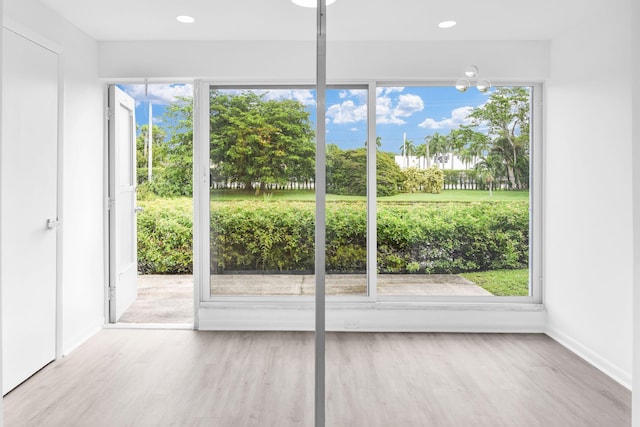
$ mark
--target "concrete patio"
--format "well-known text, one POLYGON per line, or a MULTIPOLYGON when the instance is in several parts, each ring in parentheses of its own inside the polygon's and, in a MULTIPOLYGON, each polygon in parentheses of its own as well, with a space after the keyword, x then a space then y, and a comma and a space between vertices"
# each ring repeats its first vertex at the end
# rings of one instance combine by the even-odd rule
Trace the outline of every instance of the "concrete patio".
MULTIPOLYGON (((189 275, 138 275, 138 298, 119 320, 120 323, 130 323, 191 324, 193 320, 193 277, 189 275)), ((235 274, 231 275, 211 275, 212 294, 220 296, 310 296, 314 294, 315 280, 313 275, 295 274, 290 275, 282 274, 264 275, 235 274)), ((387 274, 377 276, 377 285, 378 295, 429 296, 491 296, 489 292, 470 281, 458 275, 437 274, 425 275, 393 275, 387 274)), ((366 295, 366 276, 357 274, 328 274, 326 278, 326 295, 366 295)))

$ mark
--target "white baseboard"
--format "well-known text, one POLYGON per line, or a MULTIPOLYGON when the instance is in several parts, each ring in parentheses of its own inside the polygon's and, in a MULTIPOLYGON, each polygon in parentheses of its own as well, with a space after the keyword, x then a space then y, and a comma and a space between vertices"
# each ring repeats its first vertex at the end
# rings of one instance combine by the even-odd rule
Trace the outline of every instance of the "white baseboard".
POLYGON ((95 319, 89 325, 69 339, 64 339, 63 346, 62 357, 65 357, 77 348, 84 343, 102 329, 104 325, 104 318, 100 317, 95 319))
POLYGON ((574 339, 566 334, 555 328, 548 327, 546 333, 550 337, 608 376, 629 390, 632 391, 632 374, 616 365, 611 362, 580 342, 574 339))

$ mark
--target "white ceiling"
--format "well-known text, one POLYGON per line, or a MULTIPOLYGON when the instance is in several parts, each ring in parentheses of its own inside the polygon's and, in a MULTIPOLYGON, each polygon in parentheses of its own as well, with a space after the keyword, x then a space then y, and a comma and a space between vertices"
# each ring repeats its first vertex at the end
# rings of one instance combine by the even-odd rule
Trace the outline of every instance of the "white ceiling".
MULTIPOLYGON (((327 37, 333 40, 548 40, 586 16, 594 13, 607 0, 450 0, 438 1, 416 0, 337 0, 327 11, 327 37), (439 29, 437 25, 442 20, 457 20, 458 26, 447 30, 439 29)), ((315 10, 297 6, 288 0, 39 0, 97 40, 314 40, 316 32, 315 10), (196 18, 195 24, 180 24, 174 18, 179 15, 190 15, 196 18)), ((616 1, 609 1, 610 8, 616 1)))

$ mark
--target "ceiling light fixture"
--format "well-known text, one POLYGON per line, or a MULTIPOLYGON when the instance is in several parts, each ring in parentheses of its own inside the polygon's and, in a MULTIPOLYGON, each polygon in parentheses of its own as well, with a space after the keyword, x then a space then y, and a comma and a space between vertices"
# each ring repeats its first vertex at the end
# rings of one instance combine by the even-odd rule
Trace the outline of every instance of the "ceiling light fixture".
POLYGON ((195 20, 193 17, 185 15, 180 15, 182 16, 177 16, 176 19, 178 22, 186 24, 190 24, 195 22, 195 20))
MULTIPOLYGON (((317 0, 292 0, 293 3, 299 6, 310 8, 316 8, 317 6, 317 0)), ((327 6, 331 5, 331 4, 335 3, 336 0, 327 0, 326 3, 327 6)))
POLYGON ((456 21, 450 20, 448 21, 444 21, 439 23, 438 26, 440 28, 446 29, 454 27, 457 23, 456 21))
POLYGON ((465 68, 465 78, 458 79, 455 84, 455 88, 460 92, 466 92, 471 85, 471 81, 475 81, 476 89, 482 93, 484 93, 490 90, 492 86, 490 81, 485 79, 478 79, 479 72, 479 68, 475 65, 470 65, 465 68))

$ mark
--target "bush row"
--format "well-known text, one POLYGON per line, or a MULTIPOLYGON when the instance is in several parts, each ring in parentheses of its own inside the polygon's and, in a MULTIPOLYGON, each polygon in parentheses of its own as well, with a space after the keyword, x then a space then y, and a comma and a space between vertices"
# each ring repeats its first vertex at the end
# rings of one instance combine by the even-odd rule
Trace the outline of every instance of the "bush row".
MULTIPOLYGON (((526 267, 528 260, 528 204, 524 202, 387 204, 377 207, 378 270, 384 273, 452 273, 526 267)), ((314 203, 277 201, 248 202, 212 202, 211 217, 211 269, 218 272, 261 271, 269 272, 284 271, 309 272, 314 270, 314 203)), ((192 268, 191 214, 188 208, 155 201, 145 203, 145 211, 138 216, 138 250, 139 268, 142 273, 190 273, 192 268)), ((328 204, 326 226, 326 269, 331 272, 363 272, 366 268, 366 207, 364 202, 337 202, 328 204)))

